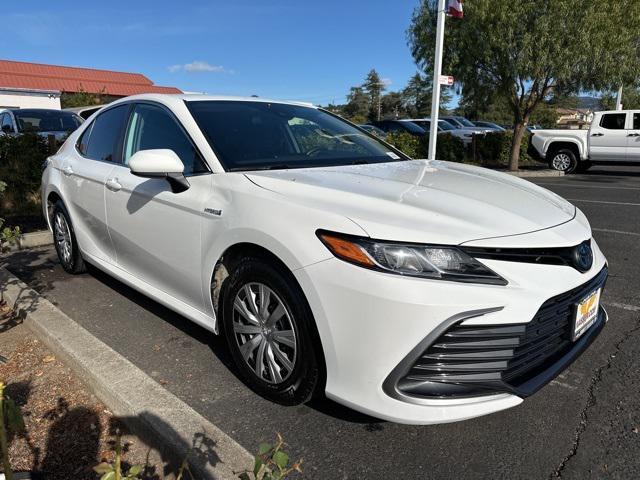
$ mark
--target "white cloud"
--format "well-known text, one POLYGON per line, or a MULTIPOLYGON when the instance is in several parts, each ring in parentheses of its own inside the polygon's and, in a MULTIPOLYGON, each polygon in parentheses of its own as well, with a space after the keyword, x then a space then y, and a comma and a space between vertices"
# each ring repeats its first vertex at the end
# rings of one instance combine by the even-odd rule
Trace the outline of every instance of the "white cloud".
POLYGON ((379 82, 385 86, 388 86, 392 84, 392 80, 389 78, 382 78, 379 82))
POLYGON ((210 72, 215 73, 234 73, 234 71, 225 68, 221 65, 212 65, 207 62, 203 61, 192 61, 194 62, 183 64, 175 64, 168 67, 169 72, 176 73, 174 72, 183 71, 191 73, 206 73, 210 72))

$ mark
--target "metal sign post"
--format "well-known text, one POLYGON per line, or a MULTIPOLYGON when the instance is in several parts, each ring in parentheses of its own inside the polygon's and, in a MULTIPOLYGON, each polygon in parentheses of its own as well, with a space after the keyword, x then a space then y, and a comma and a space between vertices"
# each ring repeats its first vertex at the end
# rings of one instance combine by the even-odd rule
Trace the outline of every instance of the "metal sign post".
POLYGON ((428 159, 431 160, 436 160, 436 152, 438 124, 440 93, 440 80, 442 65, 443 45, 445 21, 445 0, 438 0, 437 15, 437 21, 436 42, 434 64, 432 101, 428 159))

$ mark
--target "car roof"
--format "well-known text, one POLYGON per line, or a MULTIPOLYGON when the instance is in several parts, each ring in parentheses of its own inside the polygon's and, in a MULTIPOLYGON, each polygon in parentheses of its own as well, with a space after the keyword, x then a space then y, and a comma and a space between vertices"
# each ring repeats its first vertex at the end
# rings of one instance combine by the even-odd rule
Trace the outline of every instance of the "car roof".
POLYGON ((174 101, 194 102, 199 101, 231 101, 244 102, 271 103, 286 104, 316 108, 312 103, 306 102, 279 100, 257 97, 230 96, 220 95, 192 94, 142 94, 125 97, 113 103, 114 104, 124 101, 141 100, 157 101, 161 102, 174 101))

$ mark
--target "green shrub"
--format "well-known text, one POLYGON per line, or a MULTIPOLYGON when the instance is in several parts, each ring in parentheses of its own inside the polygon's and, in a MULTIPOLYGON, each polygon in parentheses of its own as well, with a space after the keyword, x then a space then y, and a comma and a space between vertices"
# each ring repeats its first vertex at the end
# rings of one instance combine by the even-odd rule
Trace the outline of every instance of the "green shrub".
POLYGON ((40 211, 40 189, 42 170, 42 166, 49 154, 49 145, 47 139, 35 134, 27 134, 15 136, 0 136, 0 177, 6 185, 6 190, 0 202, 0 212, 4 214, 15 215, 29 214, 40 211))
MULTIPOLYGON (((477 162, 487 166, 495 166, 506 167, 510 160, 513 135, 511 131, 496 133, 488 133, 485 135, 477 135, 475 138, 476 145, 475 150, 475 157, 477 162)), ((527 132, 522 139, 520 150, 520 162, 526 162, 531 160, 528 156, 527 151, 529 140, 529 135, 527 132)))
MULTIPOLYGON (((414 159, 423 159, 428 157, 429 135, 419 137, 403 132, 401 133, 392 133, 388 135, 386 141, 391 144, 410 157, 414 159)), ((439 134, 436 149, 436 159, 455 162, 463 162, 468 159, 468 152, 463 142, 459 138, 446 134, 439 134)))

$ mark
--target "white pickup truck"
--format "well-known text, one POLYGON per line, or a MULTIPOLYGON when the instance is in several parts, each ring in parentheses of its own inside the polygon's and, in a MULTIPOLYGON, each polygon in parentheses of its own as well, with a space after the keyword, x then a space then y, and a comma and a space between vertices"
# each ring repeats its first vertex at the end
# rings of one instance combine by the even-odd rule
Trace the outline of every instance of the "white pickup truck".
POLYGON ((535 130, 531 136, 528 152, 533 157, 548 162, 551 168, 568 173, 584 171, 595 163, 640 163, 640 110, 629 110, 627 111, 608 111, 596 112, 589 130, 535 130))

